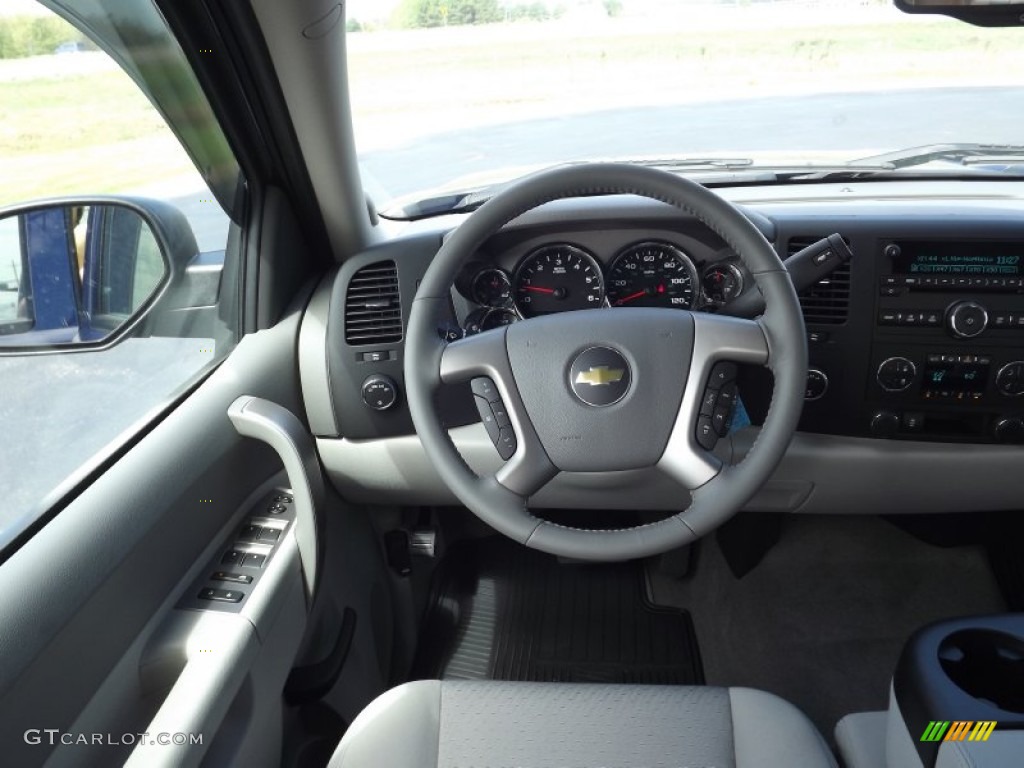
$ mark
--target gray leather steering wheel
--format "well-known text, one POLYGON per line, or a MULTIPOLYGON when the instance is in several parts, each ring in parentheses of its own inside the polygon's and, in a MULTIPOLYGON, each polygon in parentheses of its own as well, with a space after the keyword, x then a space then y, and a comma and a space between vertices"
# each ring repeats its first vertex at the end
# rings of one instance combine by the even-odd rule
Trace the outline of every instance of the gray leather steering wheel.
POLYGON ((660 553, 697 539, 730 518, 759 490, 783 456, 795 430, 802 408, 807 366, 805 330, 797 296, 780 259, 758 229, 730 203, 692 181, 652 168, 614 164, 590 164, 557 168, 526 177, 497 194, 456 229, 431 262, 415 297, 408 325, 404 369, 410 412, 421 442, 442 479, 467 508, 498 531, 530 547, 558 555, 591 560, 623 560, 660 553), (460 268, 493 233, 526 211, 556 199, 629 193, 662 201, 698 218, 738 253, 765 299, 766 312, 754 321, 676 309, 625 308, 580 310, 534 318, 445 344, 437 330, 449 307, 451 287, 460 268), (532 516, 527 501, 560 472, 608 472, 655 466, 690 491, 691 505, 660 522, 621 530, 591 530, 561 526, 532 516), (717 362, 760 364, 774 372, 771 406, 757 439, 741 463, 728 466, 698 444, 696 430, 705 390, 717 362), (435 398, 441 384, 463 382, 488 377, 503 402, 515 436, 515 452, 496 474, 479 477, 465 463, 440 420, 435 398))

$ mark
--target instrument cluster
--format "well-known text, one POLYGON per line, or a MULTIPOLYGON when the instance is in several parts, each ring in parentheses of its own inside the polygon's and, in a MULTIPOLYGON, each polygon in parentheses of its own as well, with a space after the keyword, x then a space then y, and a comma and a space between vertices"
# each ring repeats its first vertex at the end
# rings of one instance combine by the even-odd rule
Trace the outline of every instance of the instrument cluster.
POLYGON ((744 273, 737 264, 735 255, 729 252, 702 266, 676 245, 661 240, 649 240, 623 247, 605 267, 588 249, 568 242, 547 243, 528 252, 509 271, 495 265, 476 263, 471 269, 470 276, 460 284, 460 292, 478 306, 464 321, 465 333, 472 334, 528 318, 559 312, 606 307, 651 307, 713 310, 737 297, 744 289, 744 273))

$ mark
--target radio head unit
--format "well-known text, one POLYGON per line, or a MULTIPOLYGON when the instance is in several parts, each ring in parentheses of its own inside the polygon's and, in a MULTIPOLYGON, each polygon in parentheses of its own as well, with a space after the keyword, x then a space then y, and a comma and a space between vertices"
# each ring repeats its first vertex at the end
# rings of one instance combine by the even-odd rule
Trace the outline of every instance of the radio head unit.
POLYGON ((954 277, 1021 278, 1024 274, 1024 243, 1008 243, 917 241, 904 241, 887 246, 885 255, 890 256, 893 274, 927 277, 947 276, 954 277))

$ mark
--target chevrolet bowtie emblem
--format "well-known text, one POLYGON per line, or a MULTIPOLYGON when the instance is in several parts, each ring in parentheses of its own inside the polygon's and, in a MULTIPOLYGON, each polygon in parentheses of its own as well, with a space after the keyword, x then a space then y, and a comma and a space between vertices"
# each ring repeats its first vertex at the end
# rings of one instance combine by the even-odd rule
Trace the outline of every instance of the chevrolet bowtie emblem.
POLYGON ((625 373, 624 369, 618 368, 613 369, 606 365, 591 366, 588 371, 580 371, 575 380, 575 384, 587 384, 593 386, 607 386, 613 383, 617 383, 621 381, 625 373))

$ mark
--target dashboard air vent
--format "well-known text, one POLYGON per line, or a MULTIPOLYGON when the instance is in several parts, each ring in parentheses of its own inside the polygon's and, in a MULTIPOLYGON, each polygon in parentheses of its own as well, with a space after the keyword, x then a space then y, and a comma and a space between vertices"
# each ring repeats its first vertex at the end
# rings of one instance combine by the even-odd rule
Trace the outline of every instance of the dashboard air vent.
POLYGON ((345 338, 347 343, 354 346, 399 342, 403 335, 402 315, 396 262, 392 261, 381 261, 366 266, 356 271, 348 284, 345 305, 345 338))
MULTIPOLYGON (((850 272, 851 262, 847 261, 829 275, 798 294, 805 322, 809 324, 842 324, 846 322, 850 297, 850 272)), ((821 239, 824 235, 819 237, 809 236, 799 236, 791 238, 787 245, 787 257, 791 256, 821 239)))

